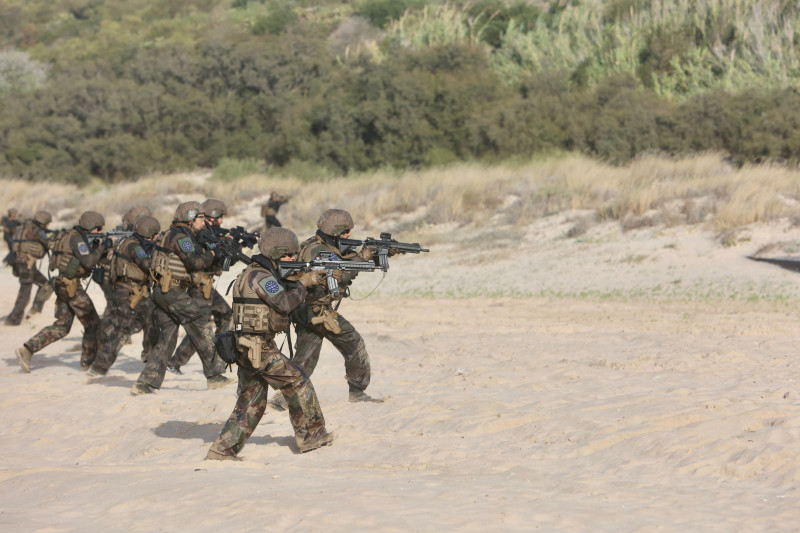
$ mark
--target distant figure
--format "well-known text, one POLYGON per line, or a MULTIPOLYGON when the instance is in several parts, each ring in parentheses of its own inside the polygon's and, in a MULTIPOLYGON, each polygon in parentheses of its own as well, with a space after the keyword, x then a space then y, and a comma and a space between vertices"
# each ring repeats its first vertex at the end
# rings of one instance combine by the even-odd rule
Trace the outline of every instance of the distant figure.
POLYGON ((282 227, 276 216, 281 206, 289 201, 290 197, 288 196, 279 194, 273 191, 270 196, 268 202, 262 205, 262 215, 265 219, 265 229, 268 229, 272 227, 282 227))
POLYGON ((20 325, 31 295, 33 284, 38 287, 33 306, 30 311, 31 315, 40 313, 45 302, 53 292, 53 286, 36 266, 36 261, 43 258, 47 252, 49 239, 47 227, 52 219, 49 212, 41 210, 35 213, 34 217, 16 228, 13 251, 15 258, 12 273, 19 279, 20 287, 14 307, 12 311, 5 321, 6 325, 20 325))
POLYGON ((13 237, 15 229, 23 222, 19 217, 17 209, 11 207, 8 211, 6 216, 2 217, 1 223, 4 235, 3 235, 9 251, 3 260, 3 262, 10 266, 13 266, 15 262, 13 248, 13 237))

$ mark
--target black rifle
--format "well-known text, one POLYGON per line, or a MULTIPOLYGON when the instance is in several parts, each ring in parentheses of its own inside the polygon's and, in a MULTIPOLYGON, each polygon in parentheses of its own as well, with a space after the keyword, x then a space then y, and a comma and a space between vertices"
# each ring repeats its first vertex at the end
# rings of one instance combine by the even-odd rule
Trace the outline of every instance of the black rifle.
POLYGON ((260 236, 258 232, 247 232, 245 228, 241 226, 237 226, 232 228, 218 228, 215 232, 222 236, 228 236, 245 248, 252 248, 257 245, 260 236))
POLYGON ((86 233, 86 238, 90 245, 94 240, 102 239, 110 239, 125 238, 133 236, 135 232, 131 230, 130 231, 122 230, 111 230, 106 232, 100 233, 86 233))
POLYGON ((403 243, 391 238, 391 233, 382 232, 379 239, 369 237, 363 240, 339 238, 339 248, 342 253, 347 253, 348 249, 353 249, 360 246, 374 250, 377 257, 377 264, 384 272, 388 270, 389 266, 388 259, 390 250, 395 250, 395 253, 413 253, 418 254, 422 252, 429 252, 429 249, 422 248, 418 243, 403 243))
MULTIPOLYGON (((327 287, 330 294, 335 297, 339 296, 339 289, 338 282, 332 273, 337 270, 353 272, 373 272, 378 268, 372 261, 351 261, 331 258, 328 254, 323 252, 314 260, 305 262, 299 261, 278 261, 277 265, 280 277, 284 278, 290 274, 295 273, 316 270, 325 271, 326 275, 327 287)), ((260 256, 253 256, 254 259, 260 256)), ((259 264, 265 265, 259 261, 259 264)))
POLYGON ((213 251, 216 256, 220 256, 223 261, 222 270, 228 271, 231 265, 240 260, 247 264, 252 262, 249 256, 242 253, 240 248, 232 242, 215 234, 214 230, 207 226, 199 231, 196 236, 197 242, 207 249, 213 251))

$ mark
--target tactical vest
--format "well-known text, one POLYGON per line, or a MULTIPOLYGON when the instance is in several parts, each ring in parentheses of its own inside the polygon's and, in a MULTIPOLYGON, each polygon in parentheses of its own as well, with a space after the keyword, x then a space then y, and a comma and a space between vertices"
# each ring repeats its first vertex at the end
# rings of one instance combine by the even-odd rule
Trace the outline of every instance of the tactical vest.
POLYGON ((69 279, 73 279, 79 275, 81 268, 80 262, 74 255, 70 245, 70 237, 76 230, 63 230, 52 235, 49 241, 48 247, 51 251, 49 266, 50 271, 59 270, 59 275, 69 279))
POLYGON ((234 286, 232 307, 234 324, 234 330, 245 335, 274 335, 281 332, 285 332, 288 328, 288 316, 279 313, 267 305, 247 282, 250 273, 256 269, 267 272, 264 268, 252 263, 238 277, 234 286))
POLYGON ((167 276, 176 281, 189 281, 191 277, 184 264, 178 255, 172 251, 167 252, 166 243, 173 231, 169 230, 162 235, 158 241, 158 245, 152 259, 152 270, 160 276, 167 276))
POLYGON ((130 243, 137 242, 135 238, 128 238, 122 240, 114 250, 111 261, 110 271, 114 281, 120 280, 131 281, 139 283, 144 282, 147 278, 147 274, 122 251, 129 248, 130 243))
POLYGON ((17 254, 29 255, 37 259, 42 258, 46 252, 46 248, 36 237, 37 227, 35 227, 33 221, 29 221, 17 227, 14 232, 14 240, 13 251, 17 254))

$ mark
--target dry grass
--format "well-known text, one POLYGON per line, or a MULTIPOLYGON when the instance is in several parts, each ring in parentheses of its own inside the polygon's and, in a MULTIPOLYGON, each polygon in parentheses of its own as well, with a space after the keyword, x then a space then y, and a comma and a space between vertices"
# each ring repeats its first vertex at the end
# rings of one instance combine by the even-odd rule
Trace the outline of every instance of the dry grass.
POLYGON ((82 189, 67 185, 3 180, 5 207, 15 206, 31 213, 37 209, 49 209, 57 220, 52 226, 73 224, 82 211, 90 208, 107 214, 108 224, 114 224, 130 206, 147 204, 163 224, 168 224, 177 205, 183 201, 216 198, 228 203, 232 219, 253 228, 260 223, 260 207, 273 189, 293 197, 279 214, 284 225, 304 232, 313 226, 319 214, 329 206, 350 210, 357 222, 357 230, 414 233, 429 225, 520 228, 543 216, 566 211, 583 211, 572 237, 582 233, 599 220, 618 220, 624 230, 660 225, 701 224, 728 240, 741 226, 784 218, 800 221, 800 169, 769 165, 734 168, 719 154, 703 154, 681 159, 645 156, 624 167, 613 167, 574 154, 521 164, 491 166, 463 164, 417 172, 395 173, 387 171, 312 182, 303 179, 254 175, 231 181, 210 180, 210 172, 173 175, 153 175, 132 183, 111 186, 95 183, 82 189))

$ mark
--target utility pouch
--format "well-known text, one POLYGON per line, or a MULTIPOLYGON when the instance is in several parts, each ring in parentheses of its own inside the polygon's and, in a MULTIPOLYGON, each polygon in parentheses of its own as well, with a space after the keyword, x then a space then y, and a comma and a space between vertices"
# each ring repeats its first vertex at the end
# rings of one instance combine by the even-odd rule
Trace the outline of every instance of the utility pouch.
POLYGON ((65 267, 63 272, 60 272, 61 275, 66 278, 71 280, 76 278, 77 275, 80 268, 80 263, 77 258, 73 257, 70 257, 65 267))
POLYGON ((248 358, 255 369, 260 369, 261 365, 261 338, 257 336, 241 336, 236 339, 240 349, 247 351, 248 358))
POLYGON ((105 272, 102 266, 95 266, 92 270, 91 278, 96 284, 101 286, 104 284, 105 276, 105 272))
POLYGON ((33 268, 36 262, 36 258, 32 255, 26 254, 24 258, 26 265, 29 270, 33 268))
POLYGON ((209 275, 205 275, 201 280, 200 285, 203 295, 205 299, 210 299, 212 294, 213 288, 213 277, 209 275))
POLYGON ((79 281, 76 277, 72 279, 65 279, 64 282, 66 291, 69 298, 73 298, 76 294, 77 289, 79 281))
POLYGON ((233 331, 227 331, 227 332, 216 334, 214 338, 214 345, 219 356, 226 364, 230 366, 238 361, 238 354, 235 335, 233 331))
POLYGON ((337 320, 338 312, 324 307, 321 310, 321 314, 312 318, 311 323, 315 325, 323 324, 324 328, 332 333, 337 334, 342 332, 337 320))

